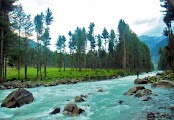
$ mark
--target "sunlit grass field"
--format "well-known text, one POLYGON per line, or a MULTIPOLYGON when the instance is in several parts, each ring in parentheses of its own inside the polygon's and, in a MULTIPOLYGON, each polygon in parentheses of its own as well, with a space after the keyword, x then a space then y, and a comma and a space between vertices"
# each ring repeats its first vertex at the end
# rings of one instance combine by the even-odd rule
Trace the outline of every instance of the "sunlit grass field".
MULTIPOLYGON (((105 77, 109 77, 121 75, 121 76, 128 75, 129 73, 123 70, 119 69, 98 69, 94 70, 88 69, 82 69, 81 73, 77 68, 77 70, 73 70, 73 72, 70 68, 66 68, 66 69, 64 72, 63 69, 59 72, 59 68, 47 68, 47 78, 46 78, 47 80, 52 79, 50 80, 55 79, 78 79, 87 78, 91 79, 89 78, 105 77)), ((18 74, 17 69, 13 68, 12 70, 12 68, 8 68, 7 71, 7 80, 16 79, 18 78, 18 74)), ((28 68, 28 79, 31 80, 36 80, 36 68, 28 68)), ((24 69, 23 67, 20 71, 21 75, 20 73, 20 79, 24 79, 24 69)), ((42 70, 42 74, 44 77, 43 68, 42 70)))

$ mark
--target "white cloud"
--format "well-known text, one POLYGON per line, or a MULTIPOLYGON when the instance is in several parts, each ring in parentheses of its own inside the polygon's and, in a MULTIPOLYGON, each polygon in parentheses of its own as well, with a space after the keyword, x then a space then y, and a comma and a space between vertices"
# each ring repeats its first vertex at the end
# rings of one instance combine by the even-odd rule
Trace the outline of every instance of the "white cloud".
POLYGON ((74 31, 76 27, 85 27, 87 30, 90 23, 90 22, 94 22, 95 24, 95 34, 102 33, 103 28, 106 27, 109 31, 112 29, 117 30, 117 26, 119 19, 124 19, 129 25, 131 29, 139 35, 153 27, 154 26, 150 25, 150 20, 159 18, 162 14, 160 11, 161 7, 160 6, 160 1, 158 0, 27 0, 19 0, 23 6, 24 10, 28 13, 30 13, 33 17, 41 12, 45 12, 48 7, 52 10, 54 17, 55 22, 51 25, 51 30, 52 44, 54 44, 57 39, 58 35, 62 35, 62 34, 67 36, 69 30, 74 31), (149 22, 147 25, 147 21, 143 24, 135 24, 136 21, 142 21, 145 20, 149 20, 149 22))

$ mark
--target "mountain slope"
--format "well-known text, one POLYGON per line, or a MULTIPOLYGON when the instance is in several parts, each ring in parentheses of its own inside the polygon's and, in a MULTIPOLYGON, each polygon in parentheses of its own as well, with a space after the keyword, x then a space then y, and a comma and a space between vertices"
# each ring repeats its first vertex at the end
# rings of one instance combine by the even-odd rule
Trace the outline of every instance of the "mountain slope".
POLYGON ((167 38, 164 36, 159 37, 157 36, 147 36, 143 35, 139 37, 140 40, 146 44, 147 44, 150 50, 151 54, 152 61, 156 67, 156 65, 157 65, 159 60, 159 56, 158 52, 160 47, 163 47, 167 45, 167 38))

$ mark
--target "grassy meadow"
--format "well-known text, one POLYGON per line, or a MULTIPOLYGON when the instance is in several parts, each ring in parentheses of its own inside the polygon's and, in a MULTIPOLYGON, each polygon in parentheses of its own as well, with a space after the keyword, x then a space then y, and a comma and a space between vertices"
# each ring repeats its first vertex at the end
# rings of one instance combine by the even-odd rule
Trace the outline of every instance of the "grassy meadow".
MULTIPOLYGON (((94 70, 88 69, 82 69, 82 71, 74 70, 73 72, 70 68, 66 68, 65 72, 64 70, 63 72, 63 68, 59 73, 59 69, 57 68, 47 68, 47 78, 45 78, 45 80, 64 79, 80 79, 84 78, 89 79, 93 78, 94 79, 99 77, 103 77, 124 76, 129 74, 131 74, 123 70, 119 69, 98 69, 94 70)), ((17 69, 13 68, 8 68, 7 71, 7 80, 17 79, 18 78, 18 74, 17 69)), ((32 81, 34 80, 38 80, 36 78, 36 68, 28 68, 28 79, 32 81)), ((20 78, 21 80, 24 79, 24 68, 22 68, 20 72, 20 78)), ((44 75, 43 70, 42 68, 42 75, 44 75)))

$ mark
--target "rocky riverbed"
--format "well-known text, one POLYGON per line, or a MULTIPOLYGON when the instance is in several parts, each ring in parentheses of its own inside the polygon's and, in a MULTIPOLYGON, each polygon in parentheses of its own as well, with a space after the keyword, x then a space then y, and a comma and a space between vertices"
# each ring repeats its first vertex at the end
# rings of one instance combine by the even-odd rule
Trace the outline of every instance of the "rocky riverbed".
MULTIPOLYGON (((168 85, 171 87, 163 87, 161 83, 167 83, 162 81, 173 82, 166 79, 162 79, 159 74, 164 74, 162 73, 157 73, 157 76, 155 72, 142 75, 140 75, 138 82, 147 80, 147 83, 138 83, 134 84, 134 79, 136 82, 136 76, 131 76, 120 78, 108 80, 97 82, 80 82, 76 81, 77 85, 70 82, 66 83, 61 83, 56 86, 50 86, 44 87, 45 85, 36 83, 35 88, 26 88, 29 92, 33 93, 34 101, 21 107, 13 109, 9 109, 1 107, 0 115, 0 119, 39 119, 43 120, 48 119, 68 119, 72 120, 76 117, 75 119, 87 120, 88 119, 94 120, 106 118, 109 120, 117 119, 120 120, 124 119, 137 120, 170 120, 174 119, 174 94, 172 85, 168 85), (155 78, 160 78, 160 80, 153 81, 150 79, 155 78), (151 84, 157 84, 155 87, 151 84)), ((0 99, 0 103, 2 103, 6 96, 11 93, 14 89, 6 89, 4 90, 0 90, 1 97, 0 99)))
POLYGON ((5 81, 1 83, 0 84, 0 90, 10 89, 21 88, 33 88, 37 87, 42 86, 46 87, 59 85, 64 84, 75 84, 81 82, 87 82, 100 81, 112 79, 119 78, 123 76, 113 76, 111 77, 100 77, 92 78, 88 79, 90 78, 76 79, 54 79, 50 82, 43 82, 42 80, 38 81, 40 80, 32 81, 27 81, 15 80, 5 81))

